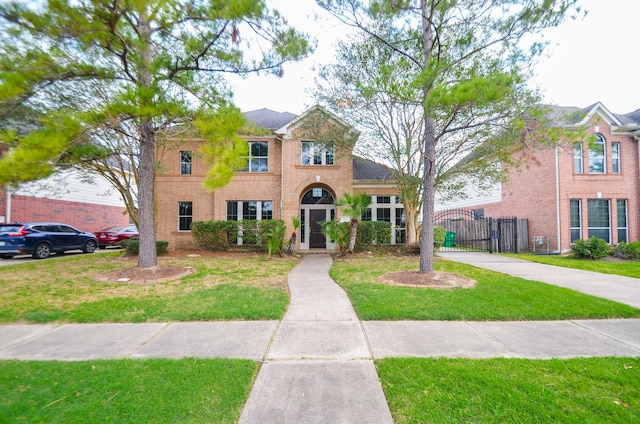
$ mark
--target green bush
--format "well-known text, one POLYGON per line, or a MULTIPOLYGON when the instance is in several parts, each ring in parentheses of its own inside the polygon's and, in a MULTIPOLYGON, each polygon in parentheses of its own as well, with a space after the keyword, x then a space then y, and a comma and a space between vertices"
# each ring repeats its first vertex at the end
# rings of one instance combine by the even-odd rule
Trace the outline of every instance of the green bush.
POLYGON ((614 250, 614 256, 622 259, 629 260, 640 261, 640 244, 639 240, 634 242, 630 243, 621 242, 614 250))
POLYGON ((273 253, 281 255, 282 247, 284 240, 286 229, 286 227, 283 220, 265 220, 263 223, 267 225, 262 225, 261 232, 267 247, 267 251, 269 258, 273 253))
MULTIPOLYGON (((191 230, 198 246, 204 249, 216 251, 226 250, 232 245, 236 244, 239 236, 242 237, 242 242, 243 246, 257 247, 261 250, 268 251, 270 242, 277 233, 286 231, 283 220, 242 220, 240 221, 195 221, 192 223, 191 230)), ((275 249, 272 253, 276 253, 275 249)))
POLYGON ((436 251, 440 249, 444 244, 446 232, 445 228, 441 226, 434 226, 434 247, 436 251))
POLYGON ((261 237, 259 223, 262 221, 254 220, 239 220, 238 223, 241 234, 242 240, 242 245, 255 246, 261 245, 261 237))
POLYGON ((206 250, 219 251, 227 250, 231 244, 234 244, 238 233, 238 221, 194 221, 191 226, 191 230, 198 246, 206 250))
POLYGON ((596 237, 591 237, 585 241, 584 239, 576 240, 571 249, 576 258, 583 258, 600 259, 608 255, 611 250, 607 243, 603 239, 596 237))
POLYGON ((382 245, 391 243, 391 223, 383 221, 360 221, 358 225, 356 245, 357 248, 364 248, 373 245, 382 245))
POLYGON ((335 243, 338 250, 342 255, 346 254, 348 248, 350 236, 350 227, 349 222, 326 221, 321 223, 322 229, 323 232, 328 239, 335 243))
MULTIPOLYGON (((135 256, 139 254, 139 238, 135 238, 131 238, 127 240, 123 241, 122 246, 123 244, 126 250, 125 255, 130 256, 135 256)), ((168 249, 169 241, 156 241, 156 247, 158 255, 166 254, 168 249)))

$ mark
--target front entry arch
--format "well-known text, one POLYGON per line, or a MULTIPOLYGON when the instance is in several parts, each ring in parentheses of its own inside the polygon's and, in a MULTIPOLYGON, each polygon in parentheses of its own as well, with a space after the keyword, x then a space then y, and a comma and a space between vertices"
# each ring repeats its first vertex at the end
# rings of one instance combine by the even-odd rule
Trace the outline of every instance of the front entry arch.
POLYGON ((322 187, 312 187, 305 192, 301 198, 300 207, 301 227, 300 246, 301 250, 318 248, 331 250, 335 249, 335 244, 331 240, 327 240, 322 230, 322 222, 330 220, 335 220, 335 203, 333 194, 322 187))

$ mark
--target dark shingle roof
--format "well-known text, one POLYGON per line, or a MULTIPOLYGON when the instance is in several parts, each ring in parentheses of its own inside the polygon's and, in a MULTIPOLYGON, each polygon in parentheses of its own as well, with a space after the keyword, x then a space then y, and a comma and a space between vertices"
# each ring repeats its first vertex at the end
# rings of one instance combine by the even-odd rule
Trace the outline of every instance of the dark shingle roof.
POLYGON ((391 169, 384 165, 376 163, 370 160, 356 156, 353 156, 353 180, 372 180, 387 181, 392 182, 396 180, 393 175, 391 169))
MULTIPOLYGON (((573 107, 549 106, 549 110, 548 117, 552 124, 562 125, 569 124, 578 124, 600 103, 595 103, 583 108, 573 107)), ((627 114, 621 114, 611 113, 622 125, 635 124, 640 124, 640 109, 627 114)))
POLYGON ((640 109, 636 110, 636 111, 623 115, 624 118, 631 121, 631 122, 640 124, 640 109))
POLYGON ((277 130, 297 117, 295 114, 287 112, 278 112, 265 108, 246 112, 244 112, 245 117, 252 123, 257 126, 266 129, 277 130))

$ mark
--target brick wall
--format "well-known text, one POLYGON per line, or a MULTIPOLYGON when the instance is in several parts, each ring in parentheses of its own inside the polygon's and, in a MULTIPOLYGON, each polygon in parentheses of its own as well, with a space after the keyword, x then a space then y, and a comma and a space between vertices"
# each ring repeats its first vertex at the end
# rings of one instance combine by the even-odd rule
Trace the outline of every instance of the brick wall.
MULTIPOLYGON (((89 203, 72 202, 28 196, 12 195, 11 200, 11 222, 18 222, 49 221, 66 223, 83 231, 94 232, 113 226, 128 225, 129 218, 124 207, 107 206, 89 203)), ((4 203, 2 215, 7 216, 4 203)))

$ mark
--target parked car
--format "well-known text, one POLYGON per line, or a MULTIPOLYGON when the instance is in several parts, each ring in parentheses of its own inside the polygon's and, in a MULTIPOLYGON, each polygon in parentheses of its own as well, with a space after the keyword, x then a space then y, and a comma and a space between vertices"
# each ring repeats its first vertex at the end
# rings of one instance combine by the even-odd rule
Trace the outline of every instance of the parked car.
POLYGON ((98 240, 98 244, 100 249, 104 249, 109 246, 117 245, 117 243, 123 240, 126 240, 132 237, 138 237, 139 235, 137 227, 134 225, 127 226, 118 226, 99 231, 94 233, 98 240))
POLYGON ((94 234, 81 231, 67 224, 47 222, 0 224, 0 258, 9 259, 17 255, 30 254, 37 259, 47 258, 52 252, 61 253, 71 250, 81 250, 85 253, 92 253, 97 249, 98 241, 94 234))

